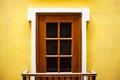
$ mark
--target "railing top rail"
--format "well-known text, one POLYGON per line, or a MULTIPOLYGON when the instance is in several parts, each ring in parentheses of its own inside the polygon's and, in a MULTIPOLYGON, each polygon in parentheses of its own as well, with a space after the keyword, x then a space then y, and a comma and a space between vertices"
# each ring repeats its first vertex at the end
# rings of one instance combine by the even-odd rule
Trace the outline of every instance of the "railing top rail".
POLYGON ((38 77, 47 76, 45 77, 52 76, 97 76, 96 72, 92 71, 85 73, 75 73, 69 72, 65 72, 61 73, 63 72, 59 73, 54 72, 46 73, 29 73, 28 71, 24 71, 22 74, 22 76, 40 76, 38 77))

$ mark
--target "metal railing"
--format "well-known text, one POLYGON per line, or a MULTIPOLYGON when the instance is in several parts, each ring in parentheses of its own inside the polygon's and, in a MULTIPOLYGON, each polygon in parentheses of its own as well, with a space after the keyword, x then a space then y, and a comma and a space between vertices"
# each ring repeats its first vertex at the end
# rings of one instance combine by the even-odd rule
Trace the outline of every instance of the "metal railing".
POLYGON ((30 80, 31 78, 29 77, 35 77, 36 79, 37 80, 86 80, 84 79, 89 80, 96 80, 96 76, 97 76, 96 72, 92 71, 85 73, 52 73, 54 72, 48 73, 31 73, 27 71, 25 71, 21 74, 23 79, 24 80, 30 80))

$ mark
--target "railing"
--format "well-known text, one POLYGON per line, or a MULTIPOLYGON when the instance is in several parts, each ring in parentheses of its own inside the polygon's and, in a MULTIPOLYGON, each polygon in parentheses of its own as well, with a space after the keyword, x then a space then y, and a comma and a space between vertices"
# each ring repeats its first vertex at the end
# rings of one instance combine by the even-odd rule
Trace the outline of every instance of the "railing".
MULTIPOLYGON (((85 80, 86 77, 86 80, 96 80, 96 76, 97 76, 96 72, 92 71, 91 71, 87 73, 52 73, 54 72, 50 73, 30 73, 27 71, 26 71, 22 73, 22 76, 23 80, 30 80, 30 77, 34 77, 38 78, 39 76, 39 80, 43 80, 41 79, 45 80, 85 80), (57 78, 56 79, 56 77, 57 77, 57 78), (51 79, 49 79, 49 78, 50 78, 51 79)), ((38 80, 38 79, 37 78, 37 80, 38 80)))

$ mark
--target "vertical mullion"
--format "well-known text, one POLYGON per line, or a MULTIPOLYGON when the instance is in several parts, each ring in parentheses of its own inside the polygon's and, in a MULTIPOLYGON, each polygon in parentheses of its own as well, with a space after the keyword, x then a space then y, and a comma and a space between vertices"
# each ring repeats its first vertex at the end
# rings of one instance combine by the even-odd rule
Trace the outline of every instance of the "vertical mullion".
POLYGON ((60 72, 60 22, 58 22, 58 72, 60 72))
POLYGON ((73 72, 73 22, 71 22, 71 39, 72 37, 71 43, 72 47, 71 45, 71 56, 72 54, 71 61, 71 72, 73 72))

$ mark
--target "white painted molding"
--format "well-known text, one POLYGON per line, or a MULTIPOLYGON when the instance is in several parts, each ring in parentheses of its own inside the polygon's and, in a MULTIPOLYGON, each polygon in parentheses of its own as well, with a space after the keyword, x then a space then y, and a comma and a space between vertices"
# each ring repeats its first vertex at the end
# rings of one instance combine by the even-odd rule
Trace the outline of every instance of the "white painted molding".
MULTIPOLYGON (((29 8, 28 11, 28 20, 31 21, 31 64, 32 72, 35 73, 36 71, 36 13, 82 13, 82 72, 86 72, 87 63, 86 60, 87 62, 87 58, 86 49, 87 51, 86 42, 86 29, 87 31, 86 27, 87 21, 91 20, 90 19, 90 15, 89 8, 29 8)), ((31 79, 34 80, 34 79, 35 78, 31 79)))

